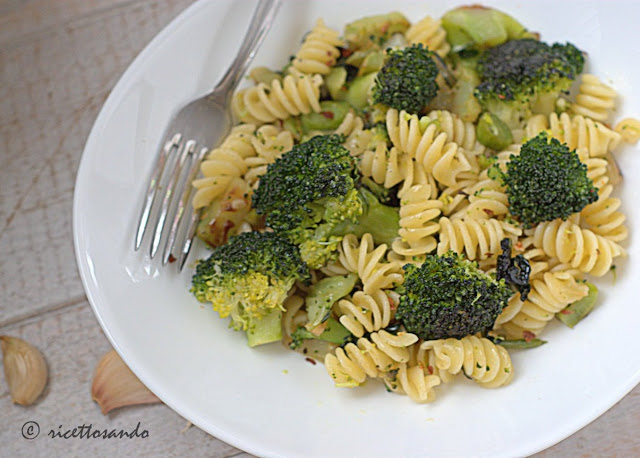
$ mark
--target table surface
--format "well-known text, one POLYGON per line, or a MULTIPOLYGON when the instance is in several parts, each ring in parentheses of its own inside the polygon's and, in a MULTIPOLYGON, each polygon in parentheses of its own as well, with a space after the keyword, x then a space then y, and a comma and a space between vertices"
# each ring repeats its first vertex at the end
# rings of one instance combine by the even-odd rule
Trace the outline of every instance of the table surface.
MULTIPOLYGON (((122 72, 153 36, 194 0, 0 0, 0 243, 0 335, 20 336, 43 350, 50 372, 49 383, 42 398, 32 407, 12 405, 5 379, 0 380, 0 456, 66 455, 161 455, 233 457, 249 455, 203 432, 162 404, 123 408, 104 417, 89 395, 95 365, 110 346, 88 304, 75 263, 72 235, 72 200, 76 172, 85 142, 98 111, 122 72), (26 421, 36 421, 43 432, 91 424, 94 428, 131 430, 138 423, 150 433, 147 439, 94 441, 76 439, 54 440, 41 436, 32 441, 22 438, 21 428, 26 421)), ((596 421, 562 442, 535 456, 640 456, 640 386, 596 421)))

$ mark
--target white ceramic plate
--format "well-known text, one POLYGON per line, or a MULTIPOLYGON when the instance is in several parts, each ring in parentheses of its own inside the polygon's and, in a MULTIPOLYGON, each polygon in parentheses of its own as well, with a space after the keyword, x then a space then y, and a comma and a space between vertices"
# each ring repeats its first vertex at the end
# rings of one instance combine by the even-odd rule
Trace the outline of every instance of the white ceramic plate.
MULTIPOLYGON (((78 263, 88 297, 108 338, 129 366, 149 388, 174 410, 202 429, 248 452, 268 456, 321 456, 526 455, 553 445, 596 418, 632 389, 640 379, 640 340, 636 337, 640 311, 636 303, 640 293, 640 255, 635 231, 640 225, 638 181, 640 155, 631 147, 617 155, 627 180, 621 192, 632 236, 628 247, 629 259, 619 262, 617 282, 607 275, 602 281, 601 305, 573 331, 554 325, 544 336, 550 343, 537 349, 513 354, 516 376, 510 387, 489 391, 465 380, 440 388, 436 403, 417 406, 406 397, 388 393, 375 382, 357 390, 336 389, 321 365, 313 366, 298 355, 276 344, 249 350, 242 333, 234 332, 208 308, 199 304, 189 293, 191 271, 177 275, 174 268, 155 268, 142 253, 133 254, 133 234, 145 182, 164 128, 177 107, 210 89, 234 56, 254 3, 202 0, 185 11, 147 46, 121 78, 102 109, 86 145, 77 180, 74 207, 74 234, 78 263)), ((632 2, 517 2, 487 2, 513 15, 532 30, 541 31, 545 41, 571 41, 589 53, 589 67, 625 95, 619 113, 640 116, 640 50, 628 40, 640 15, 640 6, 632 2)), ((369 14, 387 12, 391 6, 384 1, 353 2, 347 1, 286 2, 254 63, 280 68, 295 51, 302 36, 321 15, 330 26, 341 30, 345 22, 369 14)), ((393 6, 415 21, 427 14, 438 17, 457 2, 393 2, 393 6)))

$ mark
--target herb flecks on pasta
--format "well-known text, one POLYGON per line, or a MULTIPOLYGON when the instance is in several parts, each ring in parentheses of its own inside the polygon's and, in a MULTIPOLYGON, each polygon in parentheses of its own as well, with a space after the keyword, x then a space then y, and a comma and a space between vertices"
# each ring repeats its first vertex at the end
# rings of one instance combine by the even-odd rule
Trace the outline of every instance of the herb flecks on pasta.
POLYGON ((226 138, 206 156, 195 186, 194 208, 202 210, 197 235, 214 249, 210 256, 197 264, 191 291, 229 321, 232 328, 246 332, 250 346, 281 340, 285 347, 324 363, 330 378, 338 387, 357 387, 370 380, 420 403, 434 402, 439 385, 468 378, 485 388, 499 388, 517 379, 508 350, 537 347, 550 320, 578 310, 575 320, 559 320, 572 327, 594 309, 591 278, 605 276, 625 253, 624 244, 629 234, 622 199, 615 193, 622 180, 615 156, 623 146, 640 140, 640 120, 628 117, 617 121, 615 84, 596 75, 581 74, 587 55, 570 43, 549 45, 510 15, 476 5, 452 9, 439 18, 425 12, 413 22, 399 11, 356 19, 343 27, 318 19, 308 32, 273 68, 258 67, 249 72, 250 82, 234 94, 231 103, 236 124, 226 138))

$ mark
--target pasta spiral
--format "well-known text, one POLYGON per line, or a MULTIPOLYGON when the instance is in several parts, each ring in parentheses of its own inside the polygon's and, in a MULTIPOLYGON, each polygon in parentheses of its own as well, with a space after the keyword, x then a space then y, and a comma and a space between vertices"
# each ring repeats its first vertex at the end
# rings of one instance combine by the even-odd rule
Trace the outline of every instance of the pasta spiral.
POLYGON ((548 118, 543 115, 535 115, 529 119, 526 128, 526 134, 528 138, 535 137, 540 131, 547 131, 553 137, 566 144, 571 149, 585 148, 589 153, 590 158, 603 156, 616 149, 622 139, 619 133, 610 129, 603 124, 580 115, 570 116, 566 113, 559 115, 552 113, 548 118))
POLYGON ((456 184, 456 178, 459 173, 471 170, 471 166, 465 156, 455 143, 451 142, 447 143, 447 133, 439 132, 435 123, 430 123, 422 133, 417 115, 410 115, 404 111, 399 112, 391 108, 387 112, 386 122, 388 134, 394 146, 403 152, 408 154, 424 167, 425 171, 432 174, 435 179, 446 186, 452 186, 456 184))
POLYGON ((412 160, 408 155, 401 153, 394 147, 388 150, 385 144, 380 143, 374 151, 368 150, 363 152, 358 163, 358 167, 363 176, 372 178, 377 183, 389 189, 402 181, 410 172, 408 168, 413 167, 412 160))
POLYGON ((600 235, 614 242, 620 242, 626 239, 628 235, 628 230, 624 223, 626 219, 625 215, 617 210, 621 205, 620 199, 612 197, 613 185, 607 185, 600 189, 598 200, 586 206, 580 213, 582 219, 589 229, 598 235, 600 235))
POLYGON ((384 378, 384 382, 388 389, 394 392, 407 395, 415 402, 422 403, 433 402, 435 399, 435 394, 434 387, 440 385, 441 381, 439 376, 428 373, 423 364, 416 364, 414 365, 401 363, 394 375, 391 375, 384 378))
POLYGON ((405 363, 409 361, 410 357, 409 347, 419 340, 416 335, 408 333, 396 336, 382 330, 371 334, 369 339, 362 337, 358 339, 357 344, 349 343, 343 348, 337 348, 334 354, 330 353, 325 356, 325 368, 338 387, 355 387, 364 382, 367 376, 374 378, 379 377, 398 367, 399 363, 405 363))
POLYGON ((344 145, 350 152, 353 157, 360 156, 367 148, 373 136, 373 132, 368 129, 364 129, 364 122, 361 117, 354 114, 353 111, 349 111, 341 123, 335 131, 336 134, 347 136, 346 137, 344 145))
POLYGON ((477 139, 476 134, 476 128, 473 122, 464 121, 457 115, 445 110, 435 110, 428 113, 428 117, 438 124, 440 130, 448 135, 449 140, 454 142, 467 151, 472 152, 476 155, 484 153, 486 149, 477 139))
POLYGON ((620 134, 623 141, 634 144, 640 140, 640 120, 633 118, 625 118, 617 123, 614 128, 615 131, 620 134))
POLYGON ((210 151, 200 166, 203 177, 194 180, 192 184, 197 189, 192 201, 194 210, 207 206, 216 198, 224 192, 233 178, 242 176, 247 171, 246 158, 255 156, 255 150, 252 143, 255 126, 250 124, 245 124, 234 127, 219 147, 210 151))
POLYGON ((404 279, 400 263, 392 262, 384 262, 384 258, 387 248, 384 244, 376 247, 373 241, 373 237, 368 233, 363 235, 360 241, 355 235, 351 234, 345 235, 339 247, 339 261, 349 272, 357 273, 363 284, 363 291, 369 295, 378 289, 384 289, 391 288, 402 283, 404 279))
POLYGON ((434 236, 440 230, 440 226, 435 220, 440 216, 443 203, 435 198, 433 188, 427 184, 420 184, 412 187, 402 195, 399 213, 400 219, 399 239, 395 240, 392 245, 393 251, 403 256, 411 257, 424 255, 431 252, 436 248, 437 242, 434 236))
POLYGON ((434 20, 431 16, 427 16, 419 21, 411 25, 405 34, 409 44, 422 44, 429 49, 435 52, 442 57, 446 56, 450 50, 450 46, 446 39, 446 33, 441 24, 441 20, 434 20))
POLYGON ((440 228, 440 240, 437 247, 437 254, 441 255, 450 250, 460 254, 464 253, 471 260, 484 260, 501 253, 500 241, 506 237, 514 239, 523 232, 517 227, 506 222, 494 219, 476 219, 468 216, 462 219, 450 219, 442 216, 439 220, 440 228))
POLYGON ((294 141, 292 134, 286 130, 282 130, 272 125, 264 125, 257 130, 251 141, 256 154, 245 158, 245 162, 247 169, 245 175, 245 179, 252 188, 256 186, 260 176, 266 172, 268 165, 272 163, 283 154, 289 151, 293 147, 294 141))
POLYGON ((320 86, 323 81, 320 75, 291 74, 284 77, 282 82, 276 79, 269 85, 261 83, 256 86, 238 91, 234 96, 232 102, 232 109, 236 117, 242 122, 248 122, 256 124, 270 123, 279 119, 283 120, 293 116, 310 113, 311 111, 320 112, 319 100, 320 96, 320 86))
POLYGON ((557 272, 546 272, 541 279, 535 279, 531 281, 531 289, 526 301, 510 301, 496 322, 506 331, 509 337, 520 339, 524 337, 523 332, 528 331, 538 336, 542 330, 551 319, 568 305, 587 295, 588 289, 587 284, 577 283, 571 271, 559 271, 557 272))
POLYGON ((458 374, 462 370, 469 377, 486 388, 496 388, 509 384, 513 377, 513 368, 510 356, 505 348, 492 342, 487 339, 474 336, 468 336, 461 339, 450 338, 423 342, 419 347, 422 352, 431 350, 435 357, 435 364, 439 372, 445 372, 452 375, 458 374))
POLYGON ((337 303, 337 307, 341 314, 339 320, 351 333, 357 337, 362 337, 365 331, 370 332, 377 331, 389 325, 399 301, 399 295, 392 291, 379 289, 369 294, 360 291, 356 292, 351 299, 342 299, 337 303))
POLYGON ((569 105, 570 110, 575 114, 591 118, 596 121, 606 122, 615 106, 615 101, 617 94, 615 90, 603 83, 597 76, 590 74, 583 74, 581 80, 578 93, 575 99, 575 103, 569 105))
POLYGON ((453 219, 463 217, 471 217, 477 219, 487 219, 495 217, 501 217, 507 214, 509 210, 509 201, 505 188, 497 181, 488 178, 478 182, 471 186, 464 189, 464 194, 468 195, 469 204, 461 210, 450 217, 453 219))
POLYGON ((565 221, 558 219, 552 221, 539 223, 534 229, 526 231, 528 235, 532 235, 534 246, 542 249, 549 257, 555 257, 562 263, 567 263, 585 273, 589 273, 595 276, 602 276, 610 270, 614 258, 623 254, 622 248, 616 243, 596 234, 590 230, 581 228, 571 218, 565 221))
POLYGON ((296 54, 292 62, 293 66, 302 73, 309 74, 320 74, 325 75, 329 73, 331 68, 335 63, 340 54, 338 47, 343 46, 343 43, 339 36, 338 32, 327 27, 322 19, 318 19, 315 26, 306 36, 299 50, 296 54))

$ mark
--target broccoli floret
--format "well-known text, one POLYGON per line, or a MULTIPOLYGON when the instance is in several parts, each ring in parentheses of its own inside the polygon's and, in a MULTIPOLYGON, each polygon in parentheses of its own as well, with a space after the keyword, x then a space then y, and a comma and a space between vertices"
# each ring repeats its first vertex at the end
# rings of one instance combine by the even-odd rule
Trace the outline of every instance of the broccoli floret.
POLYGON ((442 256, 428 255, 420 267, 410 264, 405 266, 405 279, 396 318, 402 322, 407 330, 426 340, 446 338, 460 338, 480 332, 485 333, 492 328, 496 319, 506 304, 512 293, 503 280, 499 281, 495 280, 478 268, 477 263, 466 260, 460 255, 450 251, 442 256))
POLYGON ((573 81, 583 70, 584 58, 580 50, 570 43, 549 45, 532 38, 509 41, 486 51, 478 60, 478 71, 482 82, 477 87, 474 94, 483 109, 496 115, 511 127, 516 127, 533 112, 548 113, 553 110, 554 104, 561 92, 568 91, 573 81))
POLYGON ((342 223, 355 224, 373 228, 372 235, 376 243, 389 242, 388 233, 398 234, 398 209, 381 205, 373 195, 366 194, 366 190, 359 188, 359 178, 354 161, 349 152, 342 144, 343 139, 340 135, 315 136, 306 142, 297 145, 268 167, 252 197, 252 203, 257 212, 266 216, 266 225, 285 236, 300 249, 302 259, 312 268, 318 268, 335 258, 337 247, 345 233, 335 229, 343 227, 342 223), (375 225, 370 221, 375 219, 375 225))
POLYGON ((571 150, 564 144, 542 132, 532 139, 523 144, 519 156, 512 155, 506 165, 506 173, 498 172, 498 178, 501 178, 507 189, 510 212, 527 228, 540 222, 553 220, 557 218, 565 219, 598 199, 598 190, 587 175, 587 166, 581 162, 576 152, 571 150))
POLYGON ((200 302, 210 302, 222 318, 231 317, 230 328, 246 331, 250 347, 282 339, 280 320, 284 301, 296 280, 307 281, 311 277, 308 268, 301 259, 297 248, 285 239, 272 232, 248 232, 231 238, 228 243, 214 249, 209 258, 198 263, 192 281, 191 291, 200 302))
POLYGON ((438 87, 436 80, 438 73, 438 67, 432 57, 433 53, 418 43, 410 47, 394 50, 389 50, 387 60, 382 68, 378 73, 373 89, 373 101, 394 108, 412 113, 418 113, 437 95, 438 87))

